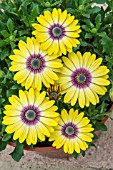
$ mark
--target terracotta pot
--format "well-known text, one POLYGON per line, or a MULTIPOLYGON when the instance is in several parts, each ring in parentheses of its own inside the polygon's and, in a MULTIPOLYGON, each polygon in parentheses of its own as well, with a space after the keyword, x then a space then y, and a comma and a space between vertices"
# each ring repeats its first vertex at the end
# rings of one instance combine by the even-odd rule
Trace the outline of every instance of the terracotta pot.
MULTIPOLYGON (((25 148, 24 146, 24 150, 30 151, 34 151, 37 152, 42 155, 53 158, 67 158, 67 159, 72 155, 66 154, 64 153, 62 147, 61 149, 57 149, 54 147, 37 147, 31 148, 26 146, 25 148)), ((106 116, 105 117, 101 122, 101 123, 105 123, 108 119, 110 117, 106 116)), ((15 143, 11 142, 9 142, 9 145, 14 147, 17 145, 15 143)), ((97 135, 100 135, 101 133, 101 131, 95 131, 97 135)), ((110 111, 113 110, 113 104, 112 107, 111 106, 110 111)))

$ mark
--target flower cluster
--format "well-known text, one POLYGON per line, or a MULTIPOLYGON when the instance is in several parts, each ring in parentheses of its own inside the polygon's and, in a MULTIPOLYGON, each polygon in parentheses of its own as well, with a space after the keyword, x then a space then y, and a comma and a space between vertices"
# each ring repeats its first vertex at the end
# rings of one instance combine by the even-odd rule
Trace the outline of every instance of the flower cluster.
POLYGON ((105 66, 101 65, 102 61, 102 58, 96 58, 96 55, 86 51, 83 55, 80 51, 74 52, 72 47, 77 47, 80 42, 78 38, 80 35, 81 30, 77 19, 65 10, 58 9, 54 8, 52 12, 48 11, 49 10, 44 11, 44 15, 40 15, 37 18, 38 23, 33 23, 32 25, 35 29, 32 33, 35 37, 27 38, 26 42, 20 40, 18 45, 19 49, 13 49, 14 54, 10 55, 9 57, 12 61, 9 70, 16 73, 14 76, 14 80, 19 84, 25 88, 25 90, 19 90, 19 97, 12 95, 9 99, 10 104, 5 106, 4 117, 2 123, 7 126, 5 130, 8 134, 13 134, 13 140, 19 139, 20 143, 26 142, 27 145, 36 145, 40 139, 40 141, 45 141, 47 136, 49 141, 53 141, 52 146, 58 148, 56 149, 63 147, 64 152, 67 153, 72 154, 73 152, 80 153, 80 149, 84 151, 88 148, 88 143, 92 142, 94 129, 88 117, 85 116, 83 110, 79 112, 74 106, 79 105, 80 109, 91 106, 89 104, 96 105, 99 101, 99 95, 105 95, 107 90, 105 86, 109 85, 108 75, 109 69, 105 66), (60 106, 58 101, 62 101, 62 107, 60 106), (69 105, 70 109, 65 108, 69 105))

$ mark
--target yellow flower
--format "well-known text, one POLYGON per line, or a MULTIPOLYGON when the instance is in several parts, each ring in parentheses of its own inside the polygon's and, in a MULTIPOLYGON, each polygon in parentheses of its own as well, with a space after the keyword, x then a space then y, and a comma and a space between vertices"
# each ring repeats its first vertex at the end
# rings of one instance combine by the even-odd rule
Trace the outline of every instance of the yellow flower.
POLYGON ((85 106, 89 107, 90 102, 94 105, 95 105, 99 102, 99 98, 97 94, 102 95, 104 95, 107 90, 104 86, 108 86, 110 83, 111 82, 107 80, 108 76, 107 74, 109 71, 106 66, 100 66, 100 65, 102 62, 102 58, 100 58, 96 59, 96 55, 94 54, 90 55, 92 54, 89 52, 84 53, 83 57, 82 54, 79 52, 76 53, 76 55, 73 51, 71 54, 70 52, 68 58, 66 57, 62 57, 62 59, 64 63, 64 67, 62 67, 60 76, 59 77, 58 83, 61 83, 62 89, 62 94, 66 93, 64 97, 64 102, 66 103, 70 102, 73 107, 76 103, 78 98, 78 102, 81 108, 85 108, 83 107, 85 106))
POLYGON ((51 85, 51 87, 47 89, 47 94, 50 100, 52 99, 53 100, 57 100, 61 99, 60 94, 61 96, 61 86, 59 85, 51 85))
POLYGON ((21 40, 19 42, 19 50, 17 49, 14 50, 14 55, 10 55, 9 58, 14 61, 12 62, 11 63, 12 66, 8 69, 11 71, 18 71, 14 76, 14 80, 17 80, 17 83, 20 84, 20 82, 23 87, 24 85, 26 89, 29 89, 30 87, 37 88, 38 91, 40 91, 42 87, 42 82, 48 89, 50 86, 50 84, 54 84, 54 81, 59 79, 56 73, 54 72, 58 72, 62 66, 61 61, 60 59, 57 59, 58 55, 54 55, 54 54, 50 56, 47 55, 47 52, 40 50, 40 45, 36 39, 32 37, 33 38, 27 38, 27 43, 26 43, 21 40))
POLYGON ((43 50, 47 50, 48 55, 55 54, 62 55, 63 52, 64 56, 67 52, 72 52, 72 47, 76 47, 80 43, 77 39, 79 36, 80 31, 81 33, 80 26, 76 25, 78 24, 78 20, 76 19, 75 21, 75 17, 69 14, 68 15, 66 10, 62 12, 61 9, 58 9, 54 8, 51 14, 50 10, 49 12, 48 10, 44 11, 44 16, 42 15, 41 14, 38 18, 37 16, 37 20, 39 24, 35 23, 31 25, 36 29, 32 34, 36 36, 38 40, 41 44, 41 49, 43 50))
POLYGON ((54 141, 52 145, 52 146, 57 148, 58 149, 62 147, 63 147, 64 152, 67 153, 71 154, 75 151, 78 153, 80 153, 80 149, 85 151, 88 147, 88 144, 85 142, 92 142, 93 134, 91 133, 94 129, 93 127, 92 129, 92 124, 89 124, 90 120, 86 117, 82 117, 84 116, 84 113, 82 111, 79 115, 78 112, 78 110, 74 111, 73 109, 70 109, 69 114, 67 112, 64 108, 61 113, 61 116, 59 121, 58 126, 54 127, 55 130, 51 135, 49 139, 49 141, 54 141))
POLYGON ((10 101, 11 105, 6 105, 5 108, 6 109, 4 112, 5 116, 4 116, 2 124, 7 125, 6 129, 4 130, 9 134, 14 133, 13 135, 13 139, 15 140, 19 139, 19 142, 22 143, 26 140, 26 143, 29 145, 33 144, 35 145, 39 138, 41 141, 45 141, 45 136, 49 137, 50 136, 50 132, 53 132, 54 131, 53 126, 57 126, 58 124, 57 120, 59 117, 59 113, 56 112, 57 108, 58 110, 57 106, 54 106, 55 101, 53 100, 49 101, 48 97, 45 97, 46 93, 44 90, 42 93, 40 93, 32 88, 30 88, 29 91, 25 91, 19 90, 19 97, 15 96, 17 95, 11 95, 13 96, 9 97, 9 103, 10 101))

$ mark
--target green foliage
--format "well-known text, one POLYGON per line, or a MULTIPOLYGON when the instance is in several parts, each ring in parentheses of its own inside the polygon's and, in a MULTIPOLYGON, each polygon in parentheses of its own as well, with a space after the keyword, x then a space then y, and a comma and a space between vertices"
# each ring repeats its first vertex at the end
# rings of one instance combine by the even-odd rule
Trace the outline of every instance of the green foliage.
POLYGON ((16 146, 13 152, 11 153, 10 154, 15 161, 19 162, 19 160, 20 160, 23 155, 24 157, 24 154, 23 149, 24 145, 19 143, 18 141, 16 145, 16 146))

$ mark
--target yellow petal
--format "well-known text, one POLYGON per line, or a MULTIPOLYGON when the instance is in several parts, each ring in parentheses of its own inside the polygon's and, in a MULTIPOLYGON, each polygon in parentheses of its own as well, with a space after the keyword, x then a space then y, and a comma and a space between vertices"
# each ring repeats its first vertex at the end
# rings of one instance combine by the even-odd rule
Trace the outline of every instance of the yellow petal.
POLYGON ((53 25, 54 24, 51 13, 50 11, 46 10, 45 12, 44 10, 44 15, 47 19, 47 23, 48 21, 50 25, 53 25))
POLYGON ((92 138, 82 133, 79 133, 77 136, 82 140, 89 142, 92 142, 92 138))
POLYGON ((42 93, 38 95, 34 104, 36 107, 40 107, 38 106, 44 101, 46 93, 44 90, 42 93))
POLYGON ((45 117, 49 117, 51 118, 54 117, 52 118, 57 117, 59 116, 59 113, 51 111, 43 111, 45 112, 41 112, 41 116, 45 117))
POLYGON ((89 68, 90 72, 92 72, 98 68, 102 62, 102 58, 97 58, 99 59, 95 60, 89 68))
POLYGON ((26 61, 26 59, 24 57, 17 55, 10 55, 9 57, 10 59, 15 61, 16 62, 17 62, 22 63, 20 62, 25 63, 26 61))
POLYGON ((20 100, 23 105, 23 106, 27 106, 28 104, 28 102, 26 94, 23 92, 25 91, 19 90, 19 94, 20 100))
POLYGON ((26 68, 26 65, 25 64, 21 64, 17 63, 18 64, 14 63, 16 64, 12 63, 11 62, 12 66, 8 69, 11 71, 17 71, 22 70, 26 68))
POLYGON ((85 94, 85 95, 93 105, 96 105, 96 100, 95 96, 90 88, 85 88, 84 92, 85 94))
POLYGON ((110 81, 103 78, 92 78, 92 82, 95 84, 103 86, 106 86, 110 84, 110 81))
POLYGON ((47 41, 50 37, 51 36, 47 33, 39 33, 38 36, 38 41, 42 43, 43 42, 47 41))
POLYGON ((39 109, 41 110, 39 111, 43 111, 46 110, 52 106, 54 106, 52 105, 56 102, 54 100, 50 100, 52 101, 49 101, 45 103, 40 105, 39 109))
POLYGON ((66 27, 72 23, 75 17, 73 16, 69 17, 68 17, 63 24, 64 27, 66 27))
POLYGON ((91 83, 90 88, 96 92, 97 94, 104 95, 106 91, 103 87, 104 86, 100 86, 93 83, 91 83))
POLYGON ((69 58, 63 57, 62 58, 62 59, 66 66, 73 71, 75 71, 76 68, 75 67, 71 60, 67 59, 69 58))
POLYGON ((34 50, 35 52, 34 48, 34 44, 32 38, 29 38, 28 36, 27 41, 27 46, 30 53, 30 54, 34 54, 34 50))
POLYGON ((61 14, 60 8, 59 11, 59 24, 62 25, 66 19, 67 17, 67 11, 65 9, 61 14))
POLYGON ((61 51, 65 56, 67 52, 66 47, 63 41, 61 40, 63 39, 59 40, 59 46, 61 51))
POLYGON ((53 39, 48 39, 42 43, 40 47, 42 50, 46 50, 52 45, 53 41, 53 39))
POLYGON ((64 123, 67 123, 68 122, 68 118, 69 116, 66 110, 64 108, 61 112, 61 117, 64 123))
POLYGON ((21 129, 21 127, 23 124, 23 122, 19 121, 13 124, 8 125, 5 130, 8 134, 10 134, 14 132, 19 129, 21 129))
POLYGON ((59 23, 58 22, 58 11, 55 7, 52 12, 52 17, 55 24, 59 23))
POLYGON ((81 112, 81 113, 77 115, 73 121, 76 125, 83 119, 84 113, 85 112, 81 112))
POLYGON ((7 116, 5 116, 2 122, 4 125, 8 125, 13 124, 21 120, 20 116, 11 117, 7 116))
POLYGON ((26 80, 25 85, 26 90, 30 88, 32 85, 34 77, 34 75, 31 71, 30 73, 26 80))
POLYGON ((20 40, 18 45, 20 50, 21 50, 22 55, 24 55, 27 59, 30 55, 30 54, 26 46, 25 42, 24 42, 21 40, 20 40))
POLYGON ((80 153, 80 148, 79 144, 76 139, 77 138, 73 139, 74 143, 74 150, 78 153, 80 153))
MULTIPOLYGON (((39 24, 33 23, 32 26, 37 30, 41 32, 47 32, 48 30, 48 28, 39 24)), ((45 12, 47 12, 46 10, 45 12)))
POLYGON ((18 84, 19 84, 23 82, 25 79, 26 81, 26 79, 28 76, 30 72, 29 70, 25 69, 23 70, 21 70, 14 75, 14 79, 16 82, 16 79, 18 84))
POLYGON ((75 94, 76 89, 73 85, 72 87, 70 87, 66 94, 64 98, 64 102, 67 103, 72 99, 74 94, 75 94))
POLYGON ((50 24, 46 21, 46 17, 43 16, 43 15, 39 15, 41 16, 37 17, 38 22, 42 25, 49 28, 50 24))
POLYGON ((78 101, 81 108, 84 108, 85 104, 85 97, 84 90, 83 89, 79 89, 79 94, 78 101))
POLYGON ((53 119, 41 117, 40 120, 41 122, 49 126, 57 126, 58 124, 58 122, 57 122, 53 119))
POLYGON ((22 131, 19 137, 19 142, 22 143, 24 142, 26 138, 28 133, 29 127, 24 124, 23 123, 22 130, 22 131))
POLYGON ((71 100, 71 104, 73 107, 76 103, 79 95, 79 88, 77 88, 73 97, 71 100))

